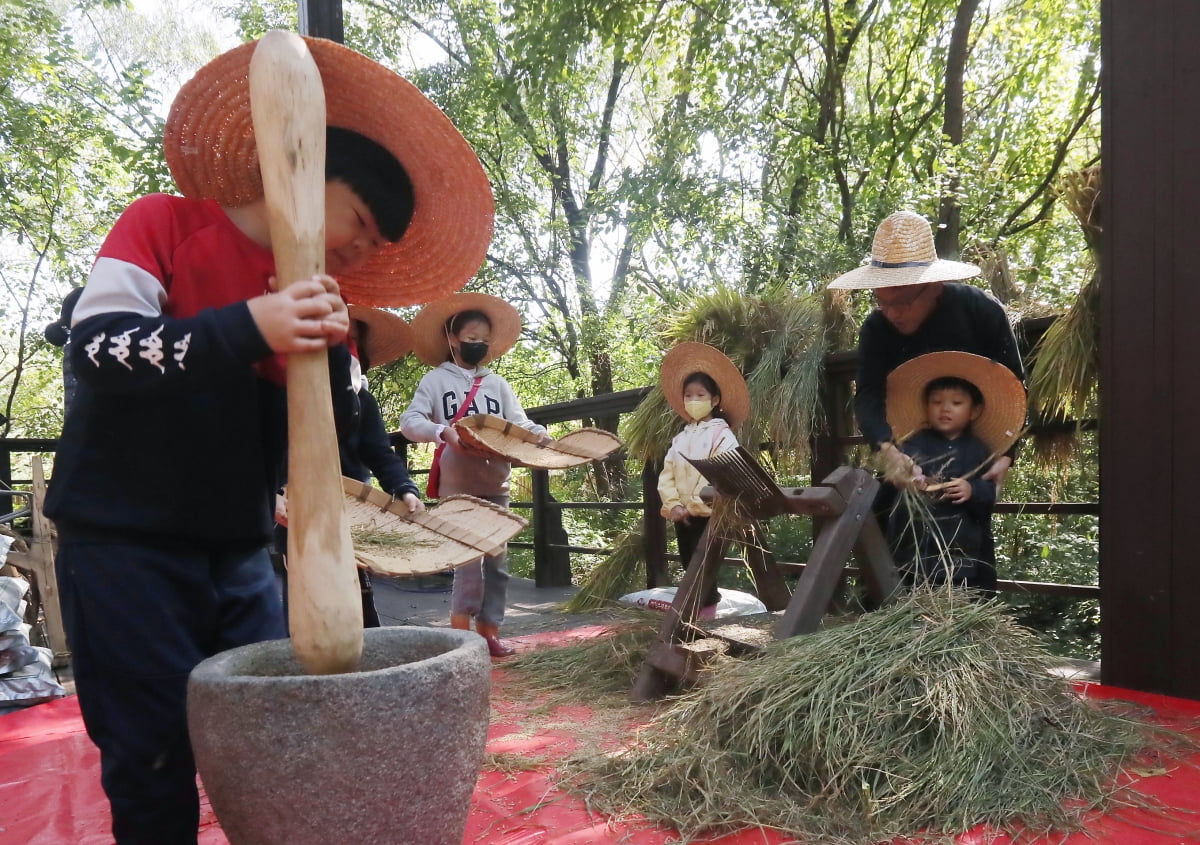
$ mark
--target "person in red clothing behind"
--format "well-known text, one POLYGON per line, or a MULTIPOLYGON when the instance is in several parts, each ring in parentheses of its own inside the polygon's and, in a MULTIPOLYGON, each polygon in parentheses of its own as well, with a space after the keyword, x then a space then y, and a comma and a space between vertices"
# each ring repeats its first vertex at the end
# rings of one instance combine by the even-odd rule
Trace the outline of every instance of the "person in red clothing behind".
POLYGON ((296 280, 274 293, 274 258, 253 137, 248 93, 249 43, 223 54, 201 69, 176 97, 164 132, 166 158, 183 196, 151 195, 138 199, 120 216, 107 236, 74 311, 67 352, 80 383, 64 428, 45 507, 59 533, 57 571, 80 706, 89 735, 101 751, 101 780, 112 809, 114 839, 119 843, 195 843, 199 816, 195 768, 187 731, 185 697, 188 674, 202 659, 231 647, 286 635, 267 548, 286 437, 283 354, 328 350, 339 430, 354 425, 358 411, 346 345, 348 315, 341 293, 370 296, 409 277, 443 292, 460 288, 478 268, 491 233, 492 196, 477 158, 442 113, 402 78, 367 58, 332 42, 306 39, 325 86, 328 121, 325 207, 326 275, 296 280), (479 257, 472 268, 446 259, 449 254, 479 257))

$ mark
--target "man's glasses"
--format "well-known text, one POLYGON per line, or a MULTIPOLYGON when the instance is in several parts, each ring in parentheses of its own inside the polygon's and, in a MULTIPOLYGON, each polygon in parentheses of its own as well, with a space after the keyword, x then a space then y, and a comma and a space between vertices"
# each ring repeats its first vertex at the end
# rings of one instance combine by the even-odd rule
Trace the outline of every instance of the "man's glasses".
POLYGON ((877 290, 872 291, 873 302, 880 311, 894 311, 906 309, 915 304, 921 297, 925 295, 932 286, 927 284, 916 285, 917 290, 909 295, 903 296, 890 295, 885 299, 881 299, 877 290))

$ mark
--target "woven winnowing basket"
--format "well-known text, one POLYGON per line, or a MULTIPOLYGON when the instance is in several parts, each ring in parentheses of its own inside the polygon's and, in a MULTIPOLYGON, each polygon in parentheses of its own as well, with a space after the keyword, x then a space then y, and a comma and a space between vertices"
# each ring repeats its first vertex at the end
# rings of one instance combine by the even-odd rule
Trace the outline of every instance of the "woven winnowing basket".
POLYGON ((458 495, 446 497, 435 507, 423 512, 409 514, 406 504, 363 482, 343 477, 343 488, 346 495, 346 509, 358 564, 374 573, 390 576, 430 574, 477 561, 484 555, 499 553, 510 539, 528 525, 527 520, 493 503, 470 496, 458 495))
POLYGON ((594 428, 582 428, 544 446, 538 445, 539 436, 496 415, 476 414, 464 418, 454 425, 460 437, 470 449, 532 468, 549 470, 569 468, 609 457, 623 446, 619 438, 609 432, 594 428))

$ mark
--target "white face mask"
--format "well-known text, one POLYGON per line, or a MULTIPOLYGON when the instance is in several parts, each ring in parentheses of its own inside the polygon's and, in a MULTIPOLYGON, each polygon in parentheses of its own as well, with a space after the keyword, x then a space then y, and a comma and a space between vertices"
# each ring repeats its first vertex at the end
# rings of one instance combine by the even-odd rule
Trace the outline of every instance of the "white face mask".
POLYGON ((684 408, 689 417, 696 421, 701 421, 710 414, 713 409, 713 403, 709 400, 697 399, 697 400, 684 400, 684 408))

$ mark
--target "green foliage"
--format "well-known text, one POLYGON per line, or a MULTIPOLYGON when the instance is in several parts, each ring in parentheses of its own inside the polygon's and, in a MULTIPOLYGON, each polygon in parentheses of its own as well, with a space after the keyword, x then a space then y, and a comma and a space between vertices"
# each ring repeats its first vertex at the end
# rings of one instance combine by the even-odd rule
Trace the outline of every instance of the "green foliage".
MULTIPOLYGON (((1006 514, 993 517, 998 570, 1002 579, 1086 585, 1098 585, 1099 518, 1093 515, 1036 516, 1025 514, 1006 514)), ((1098 503, 1099 499, 1098 453, 1094 431, 1081 434, 1076 448, 1052 467, 1037 464, 1031 456, 1023 453, 1008 475, 1004 487, 1004 499, 1009 501, 1098 503)), ((1076 658, 1099 659, 1099 613, 1096 601, 1059 598, 1020 593, 1006 593, 1003 597, 1019 621, 1037 630, 1053 653, 1076 658)))
POLYGON ((57 6, 40 0, 6 0, 0 7, 0 111, 0 240, 6 246, 0 254, 0 276, 7 295, 0 310, 0 328, 6 339, 0 347, 0 386, 5 396, 2 411, 10 420, 0 433, 49 433, 44 409, 53 405, 50 388, 58 357, 41 353, 40 329, 57 315, 61 297, 85 276, 101 234, 135 189, 155 189, 164 179, 159 146, 162 120, 153 114, 154 99, 146 94, 147 69, 141 65, 116 66, 74 37, 72 23, 60 14, 57 6), (21 384, 28 369, 34 371, 27 385, 21 384))

